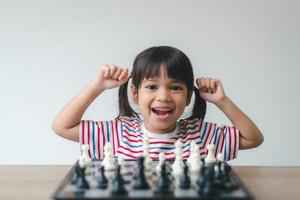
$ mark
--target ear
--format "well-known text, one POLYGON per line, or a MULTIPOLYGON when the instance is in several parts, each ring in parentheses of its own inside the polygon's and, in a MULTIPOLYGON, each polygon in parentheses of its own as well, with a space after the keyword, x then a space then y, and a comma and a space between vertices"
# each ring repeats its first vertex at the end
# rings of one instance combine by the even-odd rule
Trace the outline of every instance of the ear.
POLYGON ((138 90, 132 83, 131 85, 131 90, 132 98, 133 102, 137 104, 138 102, 138 90))

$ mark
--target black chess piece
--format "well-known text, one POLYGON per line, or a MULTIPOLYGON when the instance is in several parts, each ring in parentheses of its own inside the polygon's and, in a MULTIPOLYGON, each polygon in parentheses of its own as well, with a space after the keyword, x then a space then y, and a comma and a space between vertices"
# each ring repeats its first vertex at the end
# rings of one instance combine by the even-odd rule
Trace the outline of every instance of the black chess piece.
POLYGON ((100 175, 97 179, 97 187, 101 189, 106 189, 108 186, 108 180, 105 175, 105 171, 104 166, 101 166, 100 171, 100 175))
POLYGON ((77 173, 78 173, 76 181, 75 180, 74 185, 77 185, 75 186, 81 189, 89 189, 89 185, 87 181, 86 182, 85 173, 86 167, 82 167, 78 166, 77 173))
POLYGON ((155 191, 155 193, 160 194, 170 194, 172 193, 170 185, 171 183, 169 182, 171 182, 169 177, 167 173, 166 166, 166 162, 164 161, 161 166, 161 170, 158 178, 157 187, 155 191))
POLYGON ((150 188, 148 182, 147 182, 144 170, 144 157, 142 156, 138 159, 138 163, 136 173, 136 177, 134 178, 133 187, 133 188, 138 190, 141 189, 148 189, 150 188))
POLYGON ((224 167, 223 167, 224 165, 222 161, 217 161, 216 165, 215 166, 215 183, 217 187, 222 188, 223 188, 223 183, 224 171, 224 167))
POLYGON ((233 182, 232 181, 230 178, 230 176, 231 166, 226 163, 224 163, 224 174, 221 181, 221 187, 227 190, 233 190, 238 188, 238 185, 237 185, 233 182))
POLYGON ((198 193, 204 195, 211 195, 215 194, 216 190, 215 184, 214 181, 214 164, 209 164, 203 168, 202 177, 199 179, 198 184, 198 193))
POLYGON ((191 181, 189 175, 188 164, 187 166, 186 162, 184 162, 184 172, 180 179, 180 181, 179 185, 181 189, 189 189, 191 185, 191 181))
POLYGON ((115 169, 115 176, 112 182, 112 192, 111 190, 112 195, 126 195, 127 193, 127 192, 124 186, 125 184, 125 183, 120 171, 121 170, 121 166, 119 165, 117 165, 115 169))
POLYGON ((74 173, 71 179, 71 183, 72 185, 76 185, 76 183, 80 173, 80 166, 79 165, 75 165, 74 169, 74 173))

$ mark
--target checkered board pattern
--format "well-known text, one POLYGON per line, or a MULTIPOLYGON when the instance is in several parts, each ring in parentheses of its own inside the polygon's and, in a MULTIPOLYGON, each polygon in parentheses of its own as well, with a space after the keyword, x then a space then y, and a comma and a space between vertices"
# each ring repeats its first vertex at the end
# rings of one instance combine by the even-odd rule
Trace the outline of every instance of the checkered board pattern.
POLYGON ((238 200, 254 199, 253 195, 248 190, 233 169, 230 172, 230 179, 238 186, 237 189, 231 190, 219 189, 214 195, 204 195, 198 194, 196 187, 196 183, 199 178, 200 174, 190 174, 191 181, 192 185, 190 189, 180 189, 179 184, 179 178, 173 176, 171 172, 171 167, 172 161, 167 161, 167 168, 169 177, 171 181, 171 186, 172 194, 159 194, 155 193, 157 185, 158 175, 156 172, 156 168, 157 162, 153 162, 151 170, 146 170, 145 175, 151 189, 141 190, 134 190, 132 187, 132 179, 134 171, 136 171, 137 164, 137 160, 126 160, 122 169, 122 176, 125 182, 125 187, 127 191, 127 195, 111 195, 111 183, 114 177, 115 173, 114 171, 105 171, 105 175, 109 181, 108 188, 102 189, 97 188, 97 182, 96 180, 100 175, 101 160, 93 160, 90 166, 85 171, 85 176, 90 188, 88 189, 80 189, 71 183, 75 175, 75 166, 78 165, 78 160, 74 165, 53 194, 52 198, 56 200, 94 200, 115 199, 113 200, 122 199, 142 200, 159 199, 199 199, 216 200, 214 199, 227 200, 231 199, 238 200))

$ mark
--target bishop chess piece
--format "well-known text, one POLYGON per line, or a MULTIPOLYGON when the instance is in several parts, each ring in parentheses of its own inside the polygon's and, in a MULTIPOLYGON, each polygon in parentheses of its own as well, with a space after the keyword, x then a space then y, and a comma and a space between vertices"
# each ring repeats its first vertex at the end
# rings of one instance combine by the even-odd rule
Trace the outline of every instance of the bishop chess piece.
POLYGON ((101 166, 100 169, 100 175, 101 176, 97 177, 97 187, 101 189, 106 189, 108 186, 108 180, 105 175, 105 171, 104 166, 101 166))
POLYGON ((137 175, 135 179, 134 180, 133 184, 133 188, 137 190, 144 189, 149 189, 149 185, 146 179, 145 173, 144 170, 144 158, 142 155, 138 160, 137 172, 136 176, 137 175))
POLYGON ((124 186, 125 184, 125 182, 120 172, 121 168, 120 165, 117 165, 115 169, 115 176, 112 182, 112 189, 111 194, 114 195, 126 195, 127 193, 127 191, 124 186))

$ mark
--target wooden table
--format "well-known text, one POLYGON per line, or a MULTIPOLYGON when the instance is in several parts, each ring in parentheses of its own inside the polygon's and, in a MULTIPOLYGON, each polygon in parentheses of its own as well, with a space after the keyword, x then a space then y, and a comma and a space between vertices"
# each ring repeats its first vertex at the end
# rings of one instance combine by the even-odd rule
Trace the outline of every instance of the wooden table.
MULTIPOLYGON (((53 166, 36 165, 32 166, 28 165, 16 165, 12 166, 8 165, 2 165, 0 168, 0 199, 4 199, 6 200, 13 199, 44 200, 42 199, 50 200, 51 196, 67 173, 70 170, 71 166, 51 165, 53 166)), ((293 199, 300 199, 300 167, 275 167, 233 166, 234 169, 239 175, 247 187, 254 195, 258 200, 263 199, 286 199, 284 200, 293 199)))

